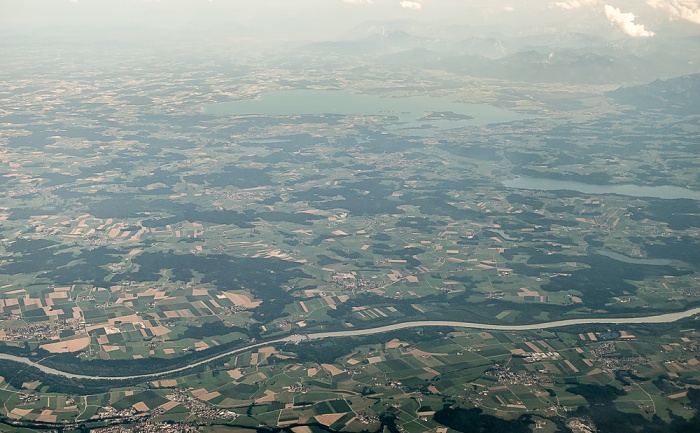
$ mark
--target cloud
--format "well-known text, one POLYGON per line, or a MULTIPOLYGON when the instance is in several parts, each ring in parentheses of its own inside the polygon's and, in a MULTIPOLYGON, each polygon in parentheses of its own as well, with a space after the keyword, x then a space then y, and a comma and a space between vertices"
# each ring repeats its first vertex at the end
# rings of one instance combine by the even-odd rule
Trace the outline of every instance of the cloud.
POLYGON ((605 5, 605 13, 608 19, 613 23, 617 24, 620 29, 629 36, 636 37, 650 37, 654 36, 654 32, 645 29, 644 25, 636 24, 634 21, 636 16, 632 13, 624 13, 618 8, 609 5, 605 5))
POLYGON ((422 3, 415 1, 402 0, 400 3, 401 8, 416 10, 421 10, 422 8, 422 3))
POLYGON ((591 6, 597 4, 599 0, 566 0, 564 1, 558 1, 554 2, 554 5, 560 8, 568 10, 578 9, 585 6, 591 6))
POLYGON ((669 12, 672 19, 680 18, 700 25, 700 6, 697 1, 693 0, 648 0, 648 4, 655 9, 663 9, 669 12))

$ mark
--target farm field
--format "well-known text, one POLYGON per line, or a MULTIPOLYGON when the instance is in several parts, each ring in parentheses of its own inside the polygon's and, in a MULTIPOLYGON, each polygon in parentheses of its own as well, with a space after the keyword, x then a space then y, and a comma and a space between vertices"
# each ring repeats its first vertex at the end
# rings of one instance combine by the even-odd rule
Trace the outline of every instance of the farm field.
MULTIPOLYGON (((700 306, 700 123, 695 93, 700 92, 695 48, 667 67, 676 77, 653 81, 638 66, 630 79, 583 77, 571 71, 561 81, 528 69, 555 67, 555 56, 521 65, 522 76, 497 74, 488 55, 396 65, 390 52, 375 56, 329 54, 325 50, 350 48, 339 42, 264 51, 242 48, 234 55, 216 44, 191 52, 132 47, 106 54, 89 43, 81 48, 38 43, 0 44, 4 68, 0 77, 0 271, 0 432, 52 431, 117 433, 137 431, 312 433, 359 432, 453 433, 474 431, 561 432, 693 431, 700 423, 700 332, 694 311, 700 306), (416 321, 455 322, 535 329, 475 329, 424 325, 374 334, 368 330, 416 321), (688 312, 688 317, 651 323, 621 323, 626 319, 688 312), (313 339, 314 334, 364 330, 365 335, 313 339), (31 362, 65 374, 46 374, 31 362), (540 327, 561 320, 575 326, 540 327)), ((584 46, 612 57, 613 39, 584 46)), ((508 59, 534 57, 531 45, 524 43, 508 59)), ((638 44, 636 53, 670 51, 667 46, 638 44)), ((580 69, 598 67, 589 53, 575 61, 580 69)), ((571 46, 565 56, 578 56, 584 48, 571 46)), ((409 33, 391 33, 401 42, 409 33)), ((686 38, 668 39, 686 47, 686 38)))

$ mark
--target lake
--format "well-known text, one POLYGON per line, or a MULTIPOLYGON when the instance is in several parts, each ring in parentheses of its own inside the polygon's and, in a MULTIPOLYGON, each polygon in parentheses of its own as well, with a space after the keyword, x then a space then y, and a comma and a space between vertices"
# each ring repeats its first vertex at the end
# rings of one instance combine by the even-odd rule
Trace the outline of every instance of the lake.
POLYGON ((503 182, 504 186, 511 188, 549 191, 564 190, 568 190, 580 192, 586 194, 600 195, 603 194, 615 194, 636 197, 647 197, 665 199, 685 199, 700 200, 700 192, 676 186, 641 186, 628 184, 618 185, 595 185, 572 181, 565 181, 539 178, 523 177, 519 177, 514 179, 503 182))
POLYGON ((663 266, 671 264, 671 260, 665 259, 648 259, 634 258, 623 255, 609 250, 601 249, 595 249, 594 252, 601 255, 611 258, 615 260, 627 263, 651 266, 663 266))
POLYGON ((426 130, 420 130, 425 125, 437 130, 500 123, 526 119, 527 116, 508 110, 485 104, 476 104, 456 102, 444 97, 436 97, 427 95, 404 97, 386 97, 356 93, 344 90, 318 90, 302 89, 300 90, 288 90, 262 94, 257 98, 205 105, 201 107, 204 114, 225 115, 262 115, 277 116, 300 115, 325 115, 390 116, 399 119, 388 129, 395 130, 410 130, 425 134, 426 130), (437 115, 426 117, 432 113, 442 113, 437 115))

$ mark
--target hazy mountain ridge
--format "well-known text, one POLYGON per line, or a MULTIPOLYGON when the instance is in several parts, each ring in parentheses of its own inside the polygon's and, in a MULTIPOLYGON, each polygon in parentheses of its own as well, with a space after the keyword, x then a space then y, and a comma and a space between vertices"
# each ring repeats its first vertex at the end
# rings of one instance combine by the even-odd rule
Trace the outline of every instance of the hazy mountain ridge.
MULTIPOLYGON (((550 82, 580 84, 632 84, 649 82, 658 78, 700 73, 700 42, 700 36, 672 38, 610 40, 602 36, 575 32, 543 33, 519 36, 500 34, 468 35, 470 28, 461 33, 447 30, 413 33, 402 28, 401 23, 369 23, 353 32, 353 38, 330 41, 313 42, 302 47, 302 52, 332 56, 351 57, 374 63, 426 67, 470 76, 495 78, 525 82, 550 82)), ((410 30, 420 31, 414 25, 410 30)))
POLYGON ((452 72, 480 77, 489 77, 528 82, 555 82, 581 84, 605 84, 648 81, 657 77, 659 66, 655 64, 654 60, 631 56, 617 57, 592 53, 579 54, 572 51, 551 52, 521 51, 496 60, 487 59, 479 56, 467 55, 455 58, 449 58, 435 65, 441 68, 452 72))
POLYGON ((693 74, 665 80, 657 80, 645 85, 630 87, 622 87, 606 94, 620 104, 631 105, 641 110, 656 110, 668 113, 683 115, 700 114, 700 74, 693 74))

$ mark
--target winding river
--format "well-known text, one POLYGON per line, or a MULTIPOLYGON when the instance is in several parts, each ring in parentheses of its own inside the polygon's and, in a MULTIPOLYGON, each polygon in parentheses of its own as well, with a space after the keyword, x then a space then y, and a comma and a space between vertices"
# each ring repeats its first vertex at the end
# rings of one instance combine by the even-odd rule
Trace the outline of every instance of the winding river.
POLYGON ((45 373, 52 374, 74 379, 109 380, 148 379, 185 371, 205 364, 210 362, 259 347, 285 342, 298 343, 302 341, 370 335, 417 327, 438 326, 500 331, 522 331, 557 328, 568 326, 592 324, 640 324, 669 323, 700 314, 700 307, 690 310, 653 316, 649 316, 626 318, 608 318, 572 319, 524 325, 504 325, 448 321, 413 321, 393 324, 374 328, 327 332, 312 333, 303 335, 297 334, 282 338, 253 344, 225 352, 190 364, 185 366, 161 372, 127 376, 93 376, 76 374, 65 372, 39 364, 26 358, 5 354, 0 354, 0 359, 10 360, 35 367, 45 373))

